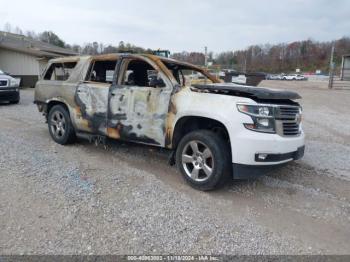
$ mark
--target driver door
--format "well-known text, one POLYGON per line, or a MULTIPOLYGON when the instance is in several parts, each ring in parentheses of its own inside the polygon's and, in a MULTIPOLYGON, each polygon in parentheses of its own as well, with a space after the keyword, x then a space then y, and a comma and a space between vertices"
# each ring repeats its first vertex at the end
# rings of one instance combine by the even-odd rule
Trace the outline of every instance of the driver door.
POLYGON ((116 85, 112 86, 110 92, 108 124, 107 132, 109 137, 159 146, 165 146, 165 137, 166 123, 171 93, 172 91, 172 85, 165 75, 161 72, 156 64, 145 58, 138 58, 124 58, 121 63, 116 85))

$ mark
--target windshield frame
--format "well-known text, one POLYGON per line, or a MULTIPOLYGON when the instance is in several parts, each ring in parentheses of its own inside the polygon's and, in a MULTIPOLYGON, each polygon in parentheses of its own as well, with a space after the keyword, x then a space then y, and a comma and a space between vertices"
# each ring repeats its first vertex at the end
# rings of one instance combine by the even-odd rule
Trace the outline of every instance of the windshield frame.
POLYGON ((171 65, 180 67, 179 71, 180 70, 189 70, 201 73, 202 74, 210 80, 213 84, 216 83, 221 83, 220 79, 209 73, 206 69, 189 63, 177 61, 177 60, 166 58, 161 58, 160 60, 171 74, 178 84, 180 85, 177 80, 175 76, 172 74, 172 70, 171 65))

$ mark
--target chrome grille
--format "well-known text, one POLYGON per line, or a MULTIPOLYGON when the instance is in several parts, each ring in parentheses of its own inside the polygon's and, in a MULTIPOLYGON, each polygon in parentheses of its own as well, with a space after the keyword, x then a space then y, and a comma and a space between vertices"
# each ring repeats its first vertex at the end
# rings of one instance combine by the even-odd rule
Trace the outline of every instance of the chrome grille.
POLYGON ((277 109, 279 109, 279 113, 278 117, 280 118, 295 119, 296 116, 299 112, 299 107, 290 107, 282 106, 277 109))
POLYGON ((278 133, 283 136, 296 136, 300 134, 300 107, 296 106, 278 106, 276 111, 276 122, 277 130, 278 133))
POLYGON ((299 124, 297 123, 292 123, 284 122, 283 124, 282 122, 283 128, 283 133, 285 136, 289 136, 298 135, 299 133, 299 124))
POLYGON ((0 86, 3 86, 1 87, 6 86, 8 85, 8 80, 0 80, 0 86))

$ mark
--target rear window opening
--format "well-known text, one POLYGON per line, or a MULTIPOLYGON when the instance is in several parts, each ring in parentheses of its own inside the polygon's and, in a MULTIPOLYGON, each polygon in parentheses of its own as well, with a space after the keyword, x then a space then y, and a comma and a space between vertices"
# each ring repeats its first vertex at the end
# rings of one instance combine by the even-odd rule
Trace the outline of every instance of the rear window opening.
POLYGON ((93 61, 90 67, 90 69, 86 78, 87 81, 97 82, 104 83, 112 83, 115 70, 116 66, 117 60, 113 60, 115 61, 93 61))
POLYGON ((68 62, 64 63, 55 63, 51 64, 49 68, 46 72, 44 76, 44 80, 61 81, 66 81, 70 76, 77 63, 78 62, 68 62))

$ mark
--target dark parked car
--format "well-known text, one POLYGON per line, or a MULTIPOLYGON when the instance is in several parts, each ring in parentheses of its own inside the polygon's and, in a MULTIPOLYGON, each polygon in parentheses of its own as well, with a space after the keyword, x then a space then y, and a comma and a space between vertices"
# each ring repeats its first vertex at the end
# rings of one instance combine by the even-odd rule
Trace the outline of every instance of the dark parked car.
POLYGON ((16 79, 7 74, 0 70, 0 101, 6 101, 15 104, 19 102, 20 98, 19 83, 18 79, 16 79))

